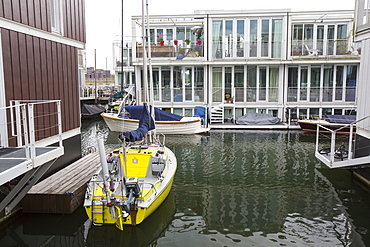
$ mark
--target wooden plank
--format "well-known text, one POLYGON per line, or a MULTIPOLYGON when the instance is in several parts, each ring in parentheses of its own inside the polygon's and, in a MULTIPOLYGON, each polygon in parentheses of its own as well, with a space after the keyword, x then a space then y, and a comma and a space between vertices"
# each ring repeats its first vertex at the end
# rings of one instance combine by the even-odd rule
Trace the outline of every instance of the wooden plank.
POLYGON ((19 1, 20 0, 12 0, 12 7, 11 5, 13 14, 12 20, 17 22, 21 22, 20 10, 19 1))
POLYGON ((27 4, 27 0, 21 0, 20 3, 20 7, 21 23, 22 23, 26 25, 28 25, 28 13, 27 4))
POLYGON ((46 0, 40 0, 40 8, 41 24, 41 29, 45 31, 51 31, 48 28, 48 18, 49 14, 48 12, 46 0))
POLYGON ((34 0, 34 5, 35 21, 35 27, 39 29, 42 29, 42 23, 41 10, 42 12, 41 8, 41 4, 40 1, 42 0, 34 0))
POLYGON ((83 202, 84 197, 88 181, 90 180, 93 174, 97 171, 100 166, 100 159, 98 151, 85 156, 44 180, 32 187, 25 197, 22 202, 22 211, 25 213, 43 213, 64 214, 73 213, 83 202))
POLYGON ((65 192, 72 191, 79 180, 87 179, 87 182, 94 173, 100 166, 100 159, 98 153, 94 153, 94 155, 89 155, 89 159, 81 159, 70 165, 58 172, 32 187, 29 193, 55 193, 64 194, 65 192))
POLYGON ((11 20, 13 20, 12 3, 12 1, 10 0, 3 0, 3 4, 4 18, 11 20))
POLYGON ((28 75, 27 56, 26 39, 26 35, 21 33, 18 34, 19 44, 20 65, 21 85, 23 85, 19 89, 21 93, 20 99, 21 98, 27 101, 29 98, 29 90, 28 75))
MULTIPOLYGON (((10 99, 14 99, 15 89, 14 90, 15 85, 13 84, 12 69, 12 64, 8 62, 7 63, 3 63, 4 76, 5 90, 6 102, 9 102, 10 99)), ((11 31, 5 29, 1 29, 1 35, 3 54, 3 60, 6 61, 12 61, 12 49, 11 51, 12 46, 11 45, 13 41, 12 40, 12 35, 11 31)))
POLYGON ((34 27, 35 27, 35 15, 34 4, 33 0, 29 0, 28 2, 27 0, 27 4, 28 10, 27 8, 28 14, 28 25, 34 27))

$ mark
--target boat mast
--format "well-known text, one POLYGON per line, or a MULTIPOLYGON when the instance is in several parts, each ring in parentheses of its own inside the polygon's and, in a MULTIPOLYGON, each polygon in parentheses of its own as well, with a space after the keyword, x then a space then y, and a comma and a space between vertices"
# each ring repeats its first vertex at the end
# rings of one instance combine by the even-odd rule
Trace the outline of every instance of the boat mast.
MULTIPOLYGON (((149 91, 149 99, 150 105, 154 106, 154 101, 153 76, 152 66, 151 59, 151 54, 150 33, 149 14, 148 4, 148 0, 146 0, 146 8, 147 26, 148 45, 148 53, 149 71, 149 86, 150 84, 149 91)), ((152 114, 153 120, 154 118, 154 112, 153 110, 152 114)))
POLYGON ((147 63, 146 46, 145 27, 145 21, 144 16, 145 12, 144 8, 145 4, 144 1, 146 0, 142 0, 142 33, 143 49, 143 53, 142 51, 143 57, 143 102, 146 103, 147 103, 147 94, 148 82, 147 67, 147 63))

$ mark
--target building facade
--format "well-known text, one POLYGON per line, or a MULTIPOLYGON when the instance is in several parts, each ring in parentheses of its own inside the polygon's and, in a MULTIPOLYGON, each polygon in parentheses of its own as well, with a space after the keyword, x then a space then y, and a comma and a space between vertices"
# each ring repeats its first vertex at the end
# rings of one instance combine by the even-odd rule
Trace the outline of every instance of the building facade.
MULTIPOLYGON (((79 82, 83 76, 83 52, 81 52, 85 47, 86 38, 85 23, 85 0, 40 0, 28 1, 18 0, 10 1, 0 0, 0 108, 8 107, 11 101, 28 102, 37 102, 52 100, 61 100, 61 123, 64 151, 64 155, 56 161, 53 169, 56 170, 81 157, 80 119, 79 82)), ((56 120, 50 117, 52 109, 46 106, 39 111, 44 113, 37 119, 35 129, 37 130, 35 140, 37 146, 49 146, 58 143, 56 136, 57 129, 42 127, 56 120)), ((1 137, 8 136, 11 140, 10 129, 10 125, 3 124, 0 133, 1 137)), ((12 146, 11 141, 2 140, 4 146, 12 146)), ((6 115, 2 115, 1 119, 6 119, 6 115)), ((2 110, 0 114, 5 114, 2 110)))
MULTIPOLYGON (((299 118, 319 118, 326 114, 356 114, 356 91, 360 57, 360 52, 352 41, 354 11, 344 11, 293 12, 289 10, 253 11, 197 11, 192 15, 170 16, 151 16, 149 20, 149 34, 152 75, 151 75, 154 94, 154 103, 158 107, 180 115, 192 115, 195 106, 201 105, 208 107, 210 114, 210 123, 222 123, 250 112, 267 113, 286 121, 288 109, 292 116, 299 118), (212 109, 218 109, 223 114, 214 115, 212 109)), ((142 49, 141 28, 141 16, 132 17, 132 65, 135 71, 130 73, 130 81, 136 84, 137 88, 141 88, 142 49)), ((121 59, 116 56, 115 62, 120 63, 121 59)))

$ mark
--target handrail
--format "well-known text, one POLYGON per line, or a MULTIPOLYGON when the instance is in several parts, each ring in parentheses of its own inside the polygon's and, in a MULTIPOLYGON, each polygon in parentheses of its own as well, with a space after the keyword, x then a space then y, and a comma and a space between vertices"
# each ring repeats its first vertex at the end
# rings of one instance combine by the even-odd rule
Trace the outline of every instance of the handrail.
MULTIPOLYGON (((370 114, 369 116, 364 117, 353 122, 349 124, 347 124, 337 129, 333 130, 329 128, 319 124, 317 125, 316 138, 316 143, 315 156, 319 158, 319 159, 331 167, 335 161, 335 156, 336 148, 335 150, 336 138, 336 134, 344 129, 349 127, 350 131, 349 132, 348 145, 347 158, 348 162, 352 164, 351 160, 353 160, 353 154, 352 150, 354 134, 353 129, 356 125, 356 123, 358 123, 368 118, 370 118, 370 114), (323 129, 328 132, 331 133, 331 137, 330 154, 329 159, 325 158, 318 150, 319 146, 319 141, 320 129, 323 129), (328 164, 325 162, 329 162, 329 164, 328 164)), ((356 129, 358 130, 357 126, 356 129)))

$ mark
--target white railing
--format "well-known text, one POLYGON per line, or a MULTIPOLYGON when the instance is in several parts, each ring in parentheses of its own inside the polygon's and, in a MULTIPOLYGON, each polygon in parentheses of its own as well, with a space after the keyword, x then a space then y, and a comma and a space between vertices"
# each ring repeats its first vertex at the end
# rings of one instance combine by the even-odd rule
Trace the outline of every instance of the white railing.
POLYGON ((330 168, 336 168, 354 166, 362 165, 366 164, 370 164, 370 155, 365 156, 361 157, 354 157, 354 149, 353 145, 356 132, 358 128, 358 123, 362 122, 370 117, 370 115, 354 122, 350 124, 346 125, 334 130, 319 124, 317 126, 316 139, 316 143, 315 156, 326 165, 330 168), (330 147, 324 146, 328 144, 328 140, 330 140, 330 147), (329 133, 329 136, 324 134, 321 134, 324 132, 329 133), (347 134, 343 135, 343 132, 347 132, 347 134), (338 133, 342 133, 339 138, 338 133), (340 142, 340 145, 337 143, 340 142))
POLYGON ((39 101, 15 100, 10 101, 10 106, 0 108, 0 148, 7 148, 14 147, 21 148, 25 148, 26 156, 26 160, 33 160, 36 156, 36 141, 53 136, 58 136, 59 147, 62 147, 62 121, 60 100, 39 101))

